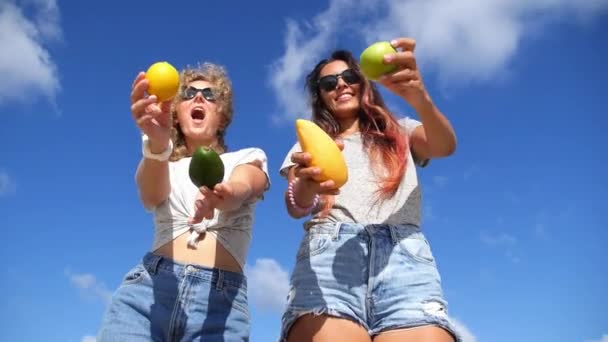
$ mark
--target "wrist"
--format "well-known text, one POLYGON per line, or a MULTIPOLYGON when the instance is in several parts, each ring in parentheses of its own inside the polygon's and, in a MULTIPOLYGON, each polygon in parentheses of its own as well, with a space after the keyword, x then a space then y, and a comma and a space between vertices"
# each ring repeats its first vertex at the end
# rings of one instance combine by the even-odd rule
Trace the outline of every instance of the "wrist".
POLYGON ((425 93, 425 94, 422 99, 421 99, 416 103, 412 106, 417 113, 420 114, 428 113, 433 111, 435 107, 434 103, 433 102, 428 93, 425 93))
POLYGON ((298 212, 301 214, 308 214, 318 205, 320 196, 316 193, 309 192, 310 187, 302 187, 302 185, 306 185, 297 177, 296 177, 289 182, 288 189, 288 195, 291 206, 298 212), (303 193, 312 199, 308 203, 304 203, 300 202, 302 197, 304 197, 303 193))
POLYGON ((167 161, 172 154, 173 146, 171 139, 167 141, 164 146, 155 142, 150 140, 147 135, 143 134, 142 137, 142 153, 145 159, 151 159, 159 161, 167 161))
POLYGON ((149 141, 149 148, 152 153, 157 154, 161 154, 166 151, 169 147, 169 141, 167 141, 163 143, 159 143, 155 141, 149 141))

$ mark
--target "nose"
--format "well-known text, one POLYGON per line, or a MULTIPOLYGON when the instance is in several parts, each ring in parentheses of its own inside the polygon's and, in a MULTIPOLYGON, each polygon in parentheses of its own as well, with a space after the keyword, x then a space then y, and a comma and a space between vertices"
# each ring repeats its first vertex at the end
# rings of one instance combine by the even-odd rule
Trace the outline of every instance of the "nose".
POLYGON ((195 96, 194 98, 194 102, 205 102, 206 100, 203 95, 202 92, 203 91, 197 91, 195 96))
POLYGON ((337 82, 336 89, 343 88, 343 87, 347 86, 347 84, 343 79, 341 75, 338 75, 337 78, 337 82))

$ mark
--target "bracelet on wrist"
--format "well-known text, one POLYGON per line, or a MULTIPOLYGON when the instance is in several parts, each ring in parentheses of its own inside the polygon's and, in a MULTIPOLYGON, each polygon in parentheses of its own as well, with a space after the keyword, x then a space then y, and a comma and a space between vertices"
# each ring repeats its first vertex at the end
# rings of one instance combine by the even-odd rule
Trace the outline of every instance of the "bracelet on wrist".
POLYGON ((288 189, 288 195, 290 203, 295 210, 301 214, 308 214, 318 205, 320 196, 319 194, 315 194, 313 201, 311 205, 307 207, 303 207, 297 204, 295 200, 295 185, 299 182, 299 178, 295 177, 292 181, 289 182, 288 189))
POLYGON ((172 140, 169 140, 168 146, 167 146, 166 150, 160 153, 153 153, 150 149, 149 144, 149 140, 148 136, 144 134, 142 137, 142 153, 145 159, 151 159, 163 162, 163 161, 167 161, 170 157, 173 151, 173 145, 172 140))

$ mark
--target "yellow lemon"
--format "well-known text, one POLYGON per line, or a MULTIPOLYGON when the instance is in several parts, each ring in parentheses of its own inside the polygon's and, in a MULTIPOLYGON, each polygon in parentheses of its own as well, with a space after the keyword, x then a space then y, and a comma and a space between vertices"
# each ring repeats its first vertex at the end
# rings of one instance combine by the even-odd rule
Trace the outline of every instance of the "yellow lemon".
POLYGON ((321 171, 320 175, 314 179, 320 182, 330 180, 334 180, 336 190, 342 186, 348 181, 348 170, 341 151, 335 141, 324 131, 312 121, 301 119, 296 120, 296 131, 299 143, 303 151, 311 154, 312 158, 311 162, 311 166, 319 167, 321 171))
POLYGON ((156 95, 159 101, 166 101, 172 99, 177 93, 179 86, 179 72, 168 62, 163 61, 161 62, 156 62, 149 67, 146 73, 146 78, 149 82, 148 93, 151 95, 156 95))

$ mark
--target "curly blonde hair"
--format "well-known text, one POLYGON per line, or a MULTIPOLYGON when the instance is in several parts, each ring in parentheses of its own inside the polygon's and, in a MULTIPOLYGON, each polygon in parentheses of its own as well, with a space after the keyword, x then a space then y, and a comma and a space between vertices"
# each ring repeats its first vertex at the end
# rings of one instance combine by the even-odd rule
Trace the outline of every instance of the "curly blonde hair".
POLYGON ((182 95, 184 91, 191 82, 201 80, 209 82, 213 85, 213 91, 218 108, 218 113, 222 115, 223 119, 217 133, 218 145, 211 147, 219 153, 223 153, 227 151, 227 146, 224 140, 227 128, 232 121, 233 113, 233 98, 232 85, 229 79, 225 68, 219 65, 210 63, 204 63, 194 67, 186 67, 180 74, 180 85, 178 95, 175 97, 171 106, 171 113, 173 121, 172 135, 172 139, 174 147, 169 161, 175 161, 190 156, 186 145, 185 138, 178 121, 176 107, 183 99, 182 95))

